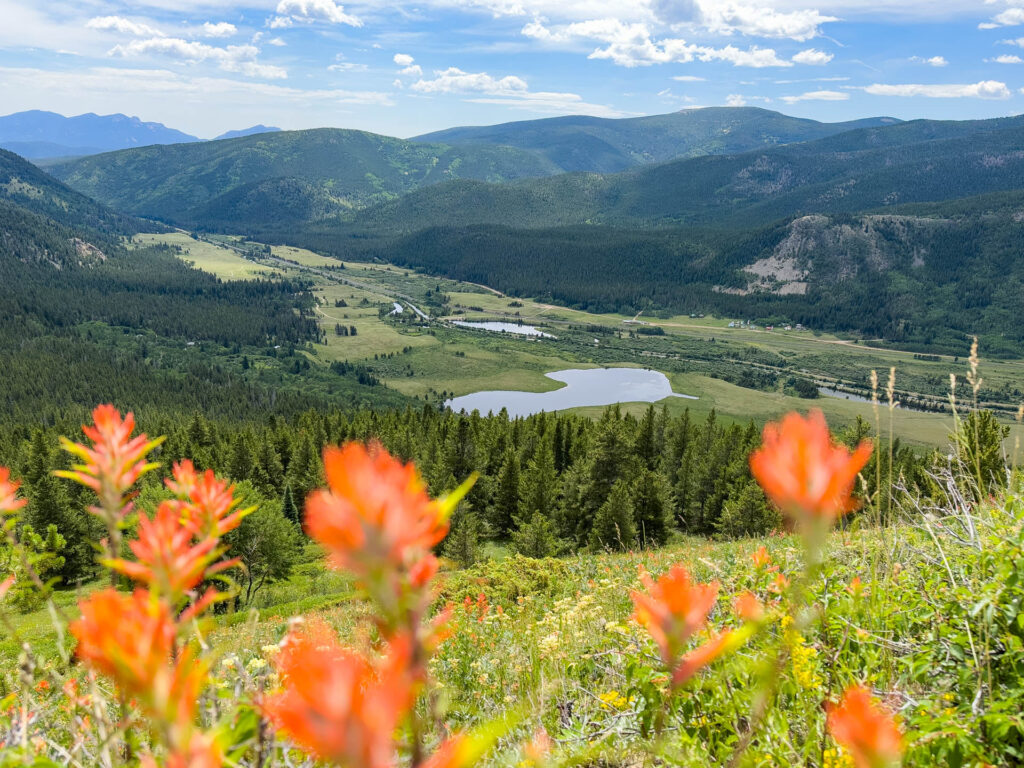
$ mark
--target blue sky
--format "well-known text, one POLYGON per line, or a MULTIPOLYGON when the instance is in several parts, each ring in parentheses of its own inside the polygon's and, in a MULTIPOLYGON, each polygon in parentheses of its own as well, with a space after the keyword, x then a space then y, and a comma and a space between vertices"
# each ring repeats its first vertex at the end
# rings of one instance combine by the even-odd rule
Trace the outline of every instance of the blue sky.
POLYGON ((405 137, 454 125, 485 124, 573 113, 613 117, 663 113, 691 107, 747 104, 830 122, 874 115, 960 119, 1024 113, 1024 0, 491 0, 366 0, 342 4, 333 0, 0 0, 0 113, 42 108, 66 114, 123 112, 206 137, 261 122, 289 129, 326 126, 357 128, 405 137))

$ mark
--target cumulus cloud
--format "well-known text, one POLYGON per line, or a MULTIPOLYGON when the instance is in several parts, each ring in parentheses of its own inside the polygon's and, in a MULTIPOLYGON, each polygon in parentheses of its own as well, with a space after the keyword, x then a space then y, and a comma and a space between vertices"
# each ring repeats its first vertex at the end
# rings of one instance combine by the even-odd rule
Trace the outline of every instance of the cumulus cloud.
POLYGON ((222 38, 234 36, 237 32, 237 28, 233 24, 225 22, 213 23, 207 22, 202 25, 201 33, 204 37, 215 38, 222 38))
POLYGON ((875 95, 905 97, 919 96, 931 98, 960 98, 1005 99, 1010 98, 1011 93, 1006 84, 998 81, 989 80, 971 84, 873 84, 862 88, 865 92, 875 95))
POLYGON ((1012 26, 1016 26, 1024 24, 1024 7, 1011 7, 993 17, 991 21, 979 24, 979 29, 994 29, 999 27, 1012 26))
POLYGON ((103 31, 110 31, 138 37, 158 37, 164 35, 160 31, 146 24, 137 22, 118 16, 93 17, 85 24, 88 29, 103 31))
POLYGON ((591 52, 588 58, 612 60, 617 65, 626 67, 649 66, 654 64, 721 61, 729 62, 736 66, 759 67, 790 67, 792 63, 780 58, 774 49, 753 46, 745 50, 732 45, 720 48, 691 44, 680 38, 653 39, 651 31, 644 22, 626 23, 618 19, 606 18, 573 23, 559 27, 547 27, 540 19, 524 25, 522 32, 525 36, 552 44, 592 40, 605 45, 591 52))
POLYGON ((727 106, 734 107, 739 107, 746 106, 747 102, 743 96, 739 94, 732 94, 727 96, 726 102, 727 106))
POLYGON ((544 112, 568 112, 609 117, 622 116, 621 112, 605 106, 585 103, 579 95, 574 93, 540 92, 531 91, 523 78, 513 75, 497 78, 485 72, 471 73, 455 67, 434 71, 432 79, 420 79, 410 86, 411 90, 424 94, 467 94, 469 102, 503 105, 544 112))
POLYGON ((1024 63, 1024 59, 1016 55, 1001 55, 994 58, 986 59, 986 62, 1002 64, 1017 64, 1024 63))
POLYGON ((723 3, 718 0, 702 0, 700 4, 701 20, 710 32, 721 34, 730 34, 737 32, 749 36, 807 41, 821 34, 821 24, 838 21, 836 17, 823 15, 815 10, 800 10, 789 12, 780 12, 764 5, 745 5, 729 2, 723 3))
POLYGON ((792 61, 797 64, 821 66, 825 65, 833 60, 834 55, 829 53, 812 48, 799 52, 792 57, 792 61))
POLYGON ((820 90, 803 93, 799 95, 781 96, 782 101, 789 104, 805 101, 844 101, 849 99, 849 94, 844 92, 828 90, 820 90))
POLYGON ((270 27, 274 29, 291 27, 295 22, 311 23, 316 22, 325 22, 335 24, 343 24, 355 27, 362 27, 361 19, 345 12, 343 6, 339 5, 333 0, 280 0, 276 9, 277 17, 271 21, 270 27))
POLYGON ((415 60, 413 56, 406 54, 399 53, 394 55, 393 59, 394 63, 400 66, 405 67, 412 65, 415 60))
POLYGON ((909 60, 914 63, 920 63, 935 67, 944 67, 948 65, 948 61, 942 56, 935 56, 928 58, 917 56, 912 56, 909 60))
POLYGON ((256 60, 260 50, 253 45, 236 45, 224 47, 218 47, 195 41, 188 41, 178 38, 156 37, 154 38, 133 40, 125 44, 119 44, 110 51, 110 55, 129 58, 150 55, 161 55, 187 63, 214 62, 221 70, 263 79, 283 79, 287 77, 287 71, 281 67, 261 64, 256 60))

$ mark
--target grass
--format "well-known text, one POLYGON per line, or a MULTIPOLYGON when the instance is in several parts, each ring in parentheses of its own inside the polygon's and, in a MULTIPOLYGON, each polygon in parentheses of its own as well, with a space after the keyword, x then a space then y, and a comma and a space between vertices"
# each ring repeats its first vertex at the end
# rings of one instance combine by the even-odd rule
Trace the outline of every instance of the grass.
POLYGON ((181 248, 179 256, 184 260, 193 264, 198 268, 225 280, 245 280, 281 274, 281 270, 244 259, 236 251, 205 241, 195 240, 186 234, 177 232, 162 234, 141 234, 134 236, 133 242, 139 245, 164 244, 181 248))

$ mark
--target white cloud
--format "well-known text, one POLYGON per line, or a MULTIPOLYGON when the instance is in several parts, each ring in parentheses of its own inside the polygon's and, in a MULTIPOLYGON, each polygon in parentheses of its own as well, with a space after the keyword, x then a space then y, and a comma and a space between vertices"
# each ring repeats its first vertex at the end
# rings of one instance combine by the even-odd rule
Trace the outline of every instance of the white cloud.
POLYGON ((412 65, 415 60, 413 56, 406 54, 399 53, 394 55, 393 62, 397 65, 404 67, 412 65))
POLYGON ((470 73, 454 67, 443 70, 435 71, 433 79, 421 79, 410 86, 411 90, 425 94, 482 94, 468 99, 469 102, 510 106, 542 112, 576 113, 603 116, 622 116, 620 112, 605 106, 585 103, 577 93, 535 92, 530 90, 527 82, 522 78, 512 75, 497 79, 485 72, 470 73))
POLYGON ((188 41, 178 38, 157 37, 135 40, 114 47, 109 54, 128 58, 149 55, 162 55, 188 63, 195 63, 211 61, 224 71, 238 73, 250 77, 269 79, 283 79, 287 77, 287 71, 281 67, 261 64, 256 61, 260 49, 250 45, 235 45, 222 48, 194 41, 188 41))
POLYGON ((367 70, 368 66, 365 64, 350 62, 341 62, 328 66, 328 71, 339 72, 358 72, 367 70))
POLYGON ((745 5, 717 0, 700 0, 699 5, 701 20, 711 33, 730 34, 737 31, 743 35, 770 38, 785 38, 803 41, 819 36, 821 24, 840 20, 835 17, 823 15, 815 10, 801 10, 785 13, 781 13, 763 4, 755 5, 745 5))
POLYGON ((1024 37, 1020 38, 1014 39, 1009 39, 1000 41, 1001 44, 1010 45, 1024 48, 1024 37))
POLYGON ((942 56, 935 56, 928 58, 917 56, 911 56, 909 62, 925 64, 935 67, 944 67, 948 65, 948 61, 942 56))
POLYGON ((799 52, 792 57, 792 61, 797 64, 821 66, 827 64, 833 60, 834 55, 829 53, 812 48, 799 52))
POLYGON ((329 89, 306 90, 262 82, 221 77, 196 77, 163 69, 135 69, 103 67, 53 71, 34 68, 0 67, 0 89, 5 95, 5 105, 17 110, 33 108, 38 91, 44 91, 55 110, 69 115, 96 110, 103 113, 125 111, 124 104, 132 105, 132 112, 200 136, 213 136, 238 125, 268 122, 285 127, 308 127, 312 125, 338 125, 341 120, 351 123, 354 117, 348 111, 357 104, 363 110, 375 107, 390 107, 395 104, 390 95, 382 92, 329 89))
POLYGON ((849 94, 844 92, 828 90, 819 90, 817 91, 807 92, 800 95, 786 96, 781 97, 782 102, 789 104, 805 101, 844 101, 849 99, 849 94))
POLYGON ((747 102, 743 96, 739 94, 732 94, 727 97, 726 102, 727 106, 734 107, 741 107, 746 106, 747 102))
POLYGON ((280 37, 275 37, 267 40, 267 44, 277 47, 283 47, 288 44, 280 37))
POLYGON ((146 24, 137 22, 118 16, 93 17, 86 24, 86 28, 101 31, 110 31, 138 37, 155 37, 164 35, 160 31, 146 24))
POLYGON ((1011 7, 997 15, 989 22, 979 24, 979 29, 992 29, 1007 26, 1016 26, 1024 24, 1024 7, 1011 7))
POLYGON ((212 38, 222 38, 234 36, 237 32, 237 28, 233 24, 225 22, 213 23, 207 22, 202 25, 202 36, 212 38))
POLYGON ((409 77, 423 77, 423 69, 418 65, 411 65, 400 70, 398 74, 409 77))
POLYGON ((271 28, 280 28, 290 26, 292 22, 314 22, 318 21, 357 27, 362 27, 362 22, 358 17, 345 13, 343 6, 336 4, 334 0, 281 0, 276 8, 277 18, 271 22, 271 28))
POLYGON ((721 48, 716 48, 691 44, 680 38, 653 39, 649 27, 643 23, 625 23, 618 19, 606 18, 574 23, 559 27, 547 27, 540 19, 524 25, 522 32, 525 36, 552 44, 560 44, 590 40, 604 43, 606 47, 597 47, 588 57, 592 59, 606 59, 625 67, 649 66, 654 64, 721 61, 729 62, 735 66, 762 67, 790 67, 792 63, 779 58, 774 49, 753 46, 745 51, 731 45, 721 48))
POLYGON ((1001 55, 991 59, 986 59, 986 62, 1002 64, 1017 64, 1024 63, 1024 59, 1016 55, 1001 55))
POLYGON ((697 76, 687 75, 682 76, 674 76, 672 79, 679 82, 703 82, 707 79, 702 77, 697 76))
POLYGON ((931 98, 960 98, 1005 99, 1012 95, 1004 82, 988 80, 972 84, 875 84, 862 88, 865 92, 875 95, 905 97, 921 96, 931 98))

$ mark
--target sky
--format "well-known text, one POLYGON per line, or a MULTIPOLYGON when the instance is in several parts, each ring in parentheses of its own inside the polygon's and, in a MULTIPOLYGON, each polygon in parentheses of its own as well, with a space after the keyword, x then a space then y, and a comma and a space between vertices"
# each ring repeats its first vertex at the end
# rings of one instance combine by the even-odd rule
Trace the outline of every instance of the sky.
POLYGON ((259 123, 292 129, 330 126, 361 129, 404 138, 456 125, 478 125, 571 114, 624 118, 706 106, 757 106, 828 122, 871 116, 946 119, 986 118, 1024 113, 1024 0, 503 0, 138 0, 0 0, 0 114, 38 108, 68 115, 125 113, 206 138, 259 123))

